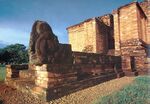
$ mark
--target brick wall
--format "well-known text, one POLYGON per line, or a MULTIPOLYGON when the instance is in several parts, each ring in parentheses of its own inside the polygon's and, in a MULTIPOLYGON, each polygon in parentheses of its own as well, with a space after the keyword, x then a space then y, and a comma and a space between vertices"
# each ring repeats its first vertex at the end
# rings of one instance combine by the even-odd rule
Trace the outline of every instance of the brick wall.
POLYGON ((72 46, 72 50, 74 51, 78 51, 81 52, 87 48, 91 47, 90 48, 90 50, 88 51, 92 52, 96 52, 96 38, 95 19, 93 18, 94 19, 90 19, 83 22, 74 26, 72 26, 68 28, 67 28, 69 36, 69 44, 73 45, 72 46))
POLYGON ((109 14, 101 17, 97 17, 95 18, 89 19, 79 24, 72 26, 68 28, 67 28, 69 36, 69 42, 72 46, 72 50, 75 51, 83 52, 98 53, 106 53, 108 49, 110 49, 114 48, 113 28, 113 16, 109 14))
MULTIPOLYGON (((148 19, 147 28, 147 36, 149 36, 150 32, 150 0, 148 0, 148 7, 147 11, 148 9, 147 15, 148 19)), ((150 44, 150 37, 148 37, 148 44, 150 44)))
POLYGON ((138 25, 138 29, 139 39, 140 39, 145 42, 147 43, 147 39, 146 30, 146 20, 147 18, 145 14, 140 6, 137 6, 137 14, 138 22, 137 20, 138 25))
POLYGON ((114 30, 115 44, 115 48, 116 50, 120 50, 122 57, 122 67, 124 71, 128 71, 132 72, 136 70, 133 69, 135 68, 138 70, 142 68, 144 68, 144 60, 146 55, 145 47, 143 47, 143 43, 147 42, 146 27, 146 16, 142 9, 141 8, 138 3, 134 2, 129 4, 128 4, 119 8, 115 11, 113 12, 114 20, 114 30), (132 62, 131 59, 134 60, 134 63, 136 67, 133 68, 133 67, 131 63, 132 62), (136 57, 132 59, 130 56, 134 56, 136 57), (138 57, 140 57, 140 61, 139 59, 138 57), (139 66, 143 66, 143 67, 139 67, 139 66))
POLYGON ((141 1, 140 5, 147 17, 147 19, 146 23, 147 21, 146 26, 147 26, 146 30, 146 34, 147 38, 146 36, 147 40, 146 42, 149 44, 150 44, 150 37, 148 36, 150 32, 150 0, 146 0, 148 1, 142 2, 141 1))
MULTIPOLYGON (((113 16, 111 15, 106 15, 92 19, 87 20, 77 25, 68 28, 70 43, 73 47, 73 51, 78 51, 82 52, 85 47, 88 46, 92 46, 93 51, 92 49, 90 52, 98 53, 102 53, 106 54, 110 53, 111 49, 115 48, 114 52, 118 53, 124 57, 129 56, 142 57, 141 61, 142 60, 144 60, 146 56, 146 44, 150 42, 150 37, 148 36, 150 29, 149 15, 150 13, 149 5, 148 1, 146 1, 141 3, 133 2, 131 3, 118 8, 117 10, 113 11, 113 16), (93 23, 95 25, 90 25, 93 23), (83 31, 81 33, 80 29, 81 30, 83 31)), ((135 58, 135 64, 138 66, 144 66, 142 61, 140 62, 139 58, 135 58), (139 64, 137 63, 141 63, 141 65, 139 64)), ((130 69, 132 68, 129 65, 130 69)))
POLYGON ((119 77, 119 73, 122 73, 121 62, 121 57, 119 56, 113 56, 100 54, 90 53, 74 52, 73 51, 74 61, 74 65, 78 67, 78 74, 79 76, 77 77, 84 79, 82 78, 87 78, 83 75, 91 76, 96 75, 101 75, 115 72, 116 73, 117 73, 119 77))
POLYGON ((119 15, 119 11, 117 10, 115 11, 113 11, 114 23, 114 32, 115 46, 115 50, 120 51, 120 26, 119 15))
POLYGON ((136 5, 134 2, 133 4, 126 7, 122 8, 118 11, 121 11, 119 12, 120 24, 120 37, 121 43, 133 38, 138 38, 138 29, 137 18, 137 14, 136 5))
POLYGON ((116 50, 120 50, 122 53, 123 55, 123 51, 124 47, 130 48, 134 48, 133 45, 136 46, 141 46, 139 45, 143 43, 140 43, 140 40, 145 41, 147 40, 146 31, 146 16, 143 11, 138 4, 139 3, 134 2, 129 4, 119 8, 119 9, 113 12, 114 18, 114 32, 115 44, 115 48, 116 50), (134 44, 131 43, 133 42, 134 44), (138 44, 139 42, 140 44, 138 44))

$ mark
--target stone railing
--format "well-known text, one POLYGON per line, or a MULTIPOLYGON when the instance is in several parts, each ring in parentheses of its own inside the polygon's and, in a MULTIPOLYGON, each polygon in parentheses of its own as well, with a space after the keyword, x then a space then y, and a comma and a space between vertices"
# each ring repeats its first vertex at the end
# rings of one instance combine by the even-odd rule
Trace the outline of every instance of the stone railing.
POLYGON ((111 56, 99 54, 91 53, 87 53, 75 52, 73 53, 74 59, 74 65, 78 66, 78 75, 79 79, 82 78, 80 79, 87 78, 84 76, 88 76, 103 75, 109 73, 114 73, 112 72, 118 73, 122 72, 121 65, 121 57, 119 56, 111 56))

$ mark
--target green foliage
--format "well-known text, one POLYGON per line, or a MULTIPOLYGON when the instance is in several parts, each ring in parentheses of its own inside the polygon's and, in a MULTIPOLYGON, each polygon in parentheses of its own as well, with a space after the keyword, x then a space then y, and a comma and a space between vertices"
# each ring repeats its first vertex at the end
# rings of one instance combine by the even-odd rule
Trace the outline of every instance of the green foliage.
POLYGON ((137 77, 133 83, 127 86, 120 91, 107 96, 102 97, 96 104, 149 104, 150 102, 150 77, 146 76, 142 76, 144 77, 137 77))
POLYGON ((6 71, 4 66, 0 66, 0 82, 3 81, 4 81, 6 75, 6 71))
POLYGON ((10 45, 2 49, 0 49, 0 60, 1 58, 0 62, 9 63, 13 63, 17 64, 26 63, 28 62, 28 52, 26 48, 23 44, 13 44, 15 45, 10 45))

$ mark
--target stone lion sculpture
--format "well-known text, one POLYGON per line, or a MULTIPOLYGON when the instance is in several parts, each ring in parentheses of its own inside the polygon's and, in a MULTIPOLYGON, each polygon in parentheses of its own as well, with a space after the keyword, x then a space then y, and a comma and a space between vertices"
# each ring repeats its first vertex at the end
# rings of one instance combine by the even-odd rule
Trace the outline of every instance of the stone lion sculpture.
POLYGON ((72 55, 71 46, 66 44, 60 44, 57 37, 53 32, 51 28, 47 22, 41 21, 35 21, 34 25, 33 23, 32 31, 30 36, 29 51, 29 60, 30 64, 55 64, 68 63, 72 63, 72 55))

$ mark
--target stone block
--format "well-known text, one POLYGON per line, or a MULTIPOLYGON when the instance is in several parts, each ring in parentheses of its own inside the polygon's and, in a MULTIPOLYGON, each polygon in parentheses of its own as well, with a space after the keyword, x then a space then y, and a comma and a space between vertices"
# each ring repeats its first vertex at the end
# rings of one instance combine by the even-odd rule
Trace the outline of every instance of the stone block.
POLYGON ((76 81, 77 79, 77 71, 76 67, 75 67, 72 65, 55 65, 45 64, 41 66, 35 66, 35 83, 36 85, 44 88, 48 88, 61 85, 62 84, 63 84, 76 81))
POLYGON ((59 86, 63 84, 67 84, 68 83, 77 81, 77 76, 71 76, 73 77, 61 78, 38 78, 35 80, 35 84, 38 86, 45 88, 51 88, 57 86, 59 86))
POLYGON ((69 64, 71 65, 65 64, 42 64, 44 65, 39 66, 41 65, 36 65, 34 70, 37 71, 46 71, 54 73, 58 73, 63 74, 72 73, 77 71, 74 67, 74 65, 69 64))
POLYGON ((138 71, 132 71, 134 72, 130 71, 124 71, 125 75, 128 76, 137 76, 138 75, 138 71))
POLYGON ((19 73, 19 77, 22 78, 26 78, 32 80, 34 80, 36 76, 35 75, 35 71, 33 70, 20 70, 19 73))
POLYGON ((6 65, 6 69, 7 68, 18 70, 27 70, 28 69, 28 65, 26 64, 21 64, 19 65, 6 65))

